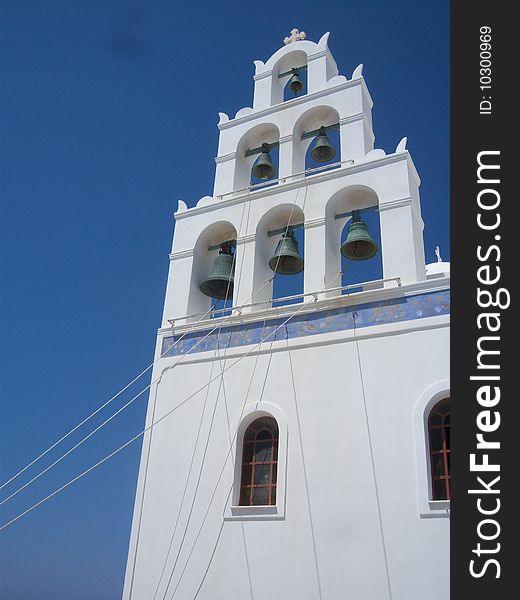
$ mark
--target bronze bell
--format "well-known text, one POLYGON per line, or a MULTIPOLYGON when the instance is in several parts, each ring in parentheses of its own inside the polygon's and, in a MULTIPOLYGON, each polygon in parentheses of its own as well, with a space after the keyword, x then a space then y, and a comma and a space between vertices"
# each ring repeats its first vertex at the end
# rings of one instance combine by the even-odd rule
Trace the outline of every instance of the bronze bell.
POLYGON ((252 169, 252 174, 258 179, 269 179, 273 177, 276 172, 270 157, 269 152, 269 144, 265 143, 262 146, 262 150, 260 155, 255 162, 252 169))
POLYGON ((293 68, 292 71, 292 76, 290 80, 289 85, 290 90, 296 94, 304 89, 304 85, 299 76, 299 71, 297 68, 293 68))
POLYGON ((311 153, 313 159, 318 162, 327 162, 331 160, 335 157, 336 153, 335 149, 330 143, 324 127, 321 127, 317 138, 316 143, 311 153))
POLYGON ((223 300, 231 299, 233 295, 234 279, 234 264, 235 260, 231 250, 230 244, 223 244, 219 252, 214 261, 212 269, 208 277, 201 283, 200 288, 201 292, 212 298, 223 300))
POLYGON ((349 226, 347 237, 341 248, 341 254, 346 258, 350 260, 365 260, 373 257, 377 252, 378 248, 377 243, 373 240, 368 231, 368 226, 361 218, 358 211, 353 211, 352 223, 349 226))
POLYGON ((269 262, 269 266, 274 272, 286 275, 293 275, 301 272, 304 267, 304 262, 298 251, 298 243, 294 236, 293 228, 289 226, 278 243, 274 255, 269 262))

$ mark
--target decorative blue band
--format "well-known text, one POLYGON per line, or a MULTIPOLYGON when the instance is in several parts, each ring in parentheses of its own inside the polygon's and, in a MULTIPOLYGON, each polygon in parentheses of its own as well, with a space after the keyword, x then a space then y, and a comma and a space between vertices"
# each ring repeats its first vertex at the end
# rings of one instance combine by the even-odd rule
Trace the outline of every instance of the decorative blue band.
POLYGON ((180 355, 190 352, 201 352, 257 344, 264 339, 268 342, 290 338, 298 338, 317 334, 341 331, 372 326, 420 319, 435 316, 450 314, 450 290, 438 291, 368 303, 331 309, 310 313, 303 313, 295 316, 291 319, 273 335, 270 335, 287 320, 287 316, 269 319, 265 323, 261 320, 251 323, 227 326, 217 329, 205 338, 211 328, 186 335, 179 343, 173 346, 180 336, 171 336, 163 339, 162 353, 165 357, 180 355))

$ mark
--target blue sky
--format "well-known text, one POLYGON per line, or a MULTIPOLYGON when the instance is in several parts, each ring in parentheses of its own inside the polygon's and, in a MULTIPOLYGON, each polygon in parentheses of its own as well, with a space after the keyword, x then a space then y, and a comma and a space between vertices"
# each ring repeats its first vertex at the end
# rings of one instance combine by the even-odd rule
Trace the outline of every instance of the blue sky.
MULTIPOLYGON (((127 383, 153 359, 156 330, 160 323, 173 225, 172 215, 180 198, 190 206, 212 192, 218 136, 218 111, 231 115, 252 102, 254 59, 266 60, 295 26, 315 41, 331 30, 329 45, 342 73, 349 76, 360 62, 374 102, 373 117, 377 146, 391 153, 404 135, 422 180, 421 193, 427 261, 435 261, 434 248, 439 244, 445 261, 449 256, 449 2, 417 1, 243 1, 21 0, 2 0, 2 28, 1 351, 1 449, 2 482, 127 383)), ((2 575, 1 594, 5 600, 119 599, 122 587, 140 451, 140 441, 0 534, 2 575)), ((5 505, 1 522, 5 522, 109 452, 143 428, 147 398, 145 393, 132 407, 46 476, 5 505)), ((117 407, 149 383, 147 376, 116 403, 117 407)))

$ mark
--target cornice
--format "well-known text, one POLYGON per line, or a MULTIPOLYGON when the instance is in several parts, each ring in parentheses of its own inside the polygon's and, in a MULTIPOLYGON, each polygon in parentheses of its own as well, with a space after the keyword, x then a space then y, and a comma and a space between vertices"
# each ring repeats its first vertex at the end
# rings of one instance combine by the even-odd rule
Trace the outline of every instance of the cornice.
POLYGON ((277 105, 249 113, 241 117, 233 119, 218 125, 220 131, 260 118, 267 116, 285 109, 290 106, 294 106, 305 103, 309 101, 329 95, 332 93, 360 85, 362 86, 363 76, 355 79, 344 82, 334 86, 325 88, 316 92, 307 94, 278 104, 277 105))
POLYGON ((223 199, 223 195, 215 197, 215 202, 199 207, 195 206, 187 210, 174 215, 175 219, 179 220, 197 215, 206 213, 240 204, 247 201, 260 199, 295 189, 305 185, 314 185, 330 179, 334 179, 347 176, 401 161, 406 159, 413 167, 413 163, 409 157, 408 151, 396 154, 392 154, 369 161, 343 166, 339 168, 310 175, 303 179, 294 179, 290 176, 287 176, 285 181, 281 181, 277 184, 267 188, 263 188, 252 191, 246 191, 239 195, 225 194, 230 198, 223 199))

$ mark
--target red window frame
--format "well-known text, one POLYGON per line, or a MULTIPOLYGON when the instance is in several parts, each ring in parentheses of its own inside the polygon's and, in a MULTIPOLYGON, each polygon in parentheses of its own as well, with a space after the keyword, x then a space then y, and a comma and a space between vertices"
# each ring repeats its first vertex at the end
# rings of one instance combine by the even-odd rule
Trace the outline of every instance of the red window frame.
POLYGON ((244 506, 276 505, 276 492, 278 457, 278 446, 279 432, 276 420, 271 417, 260 417, 251 423, 245 431, 243 442, 241 480, 239 505, 244 506))
POLYGON ((450 397, 441 400, 431 409, 428 420, 429 445, 430 455, 432 494, 432 500, 450 500, 451 496, 450 481, 450 397))

